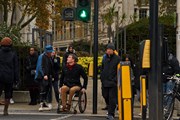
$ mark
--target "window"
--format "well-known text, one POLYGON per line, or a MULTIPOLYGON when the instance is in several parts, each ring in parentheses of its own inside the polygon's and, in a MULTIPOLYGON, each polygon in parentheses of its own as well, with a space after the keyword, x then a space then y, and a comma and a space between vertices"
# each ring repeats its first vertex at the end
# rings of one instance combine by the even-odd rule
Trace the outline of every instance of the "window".
POLYGON ((139 19, 146 18, 147 16, 147 9, 140 9, 139 12, 139 19))
POLYGON ((64 41, 66 38, 66 25, 64 25, 64 30, 63 28, 64 32, 64 41))
POLYGON ((70 39, 74 38, 73 37, 73 33, 74 35, 73 31, 74 33, 73 28, 73 22, 70 22, 70 39))

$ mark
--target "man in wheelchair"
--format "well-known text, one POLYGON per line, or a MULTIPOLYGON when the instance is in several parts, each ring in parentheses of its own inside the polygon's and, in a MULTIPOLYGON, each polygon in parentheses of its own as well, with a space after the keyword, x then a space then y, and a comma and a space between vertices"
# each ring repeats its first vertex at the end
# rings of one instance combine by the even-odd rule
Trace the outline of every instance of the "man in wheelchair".
POLYGON ((67 59, 67 64, 62 69, 62 73, 60 78, 59 91, 61 95, 62 109, 60 110, 66 112, 70 110, 72 99, 73 95, 78 91, 85 92, 87 87, 88 79, 88 78, 82 66, 78 64, 77 65, 78 60, 77 56, 74 54, 70 54, 67 59), (84 81, 82 86, 81 84, 80 77, 82 76, 82 77, 84 81), (69 97, 67 102, 67 100, 67 93, 69 93, 69 97))

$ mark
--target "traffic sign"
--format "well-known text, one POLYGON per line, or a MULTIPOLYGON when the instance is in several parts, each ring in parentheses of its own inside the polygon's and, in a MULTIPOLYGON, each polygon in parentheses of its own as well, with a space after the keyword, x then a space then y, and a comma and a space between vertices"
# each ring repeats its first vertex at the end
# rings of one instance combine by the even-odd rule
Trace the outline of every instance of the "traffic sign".
POLYGON ((62 11, 62 19, 66 21, 74 21, 75 19, 75 8, 73 7, 69 7, 71 8, 64 8, 62 11))

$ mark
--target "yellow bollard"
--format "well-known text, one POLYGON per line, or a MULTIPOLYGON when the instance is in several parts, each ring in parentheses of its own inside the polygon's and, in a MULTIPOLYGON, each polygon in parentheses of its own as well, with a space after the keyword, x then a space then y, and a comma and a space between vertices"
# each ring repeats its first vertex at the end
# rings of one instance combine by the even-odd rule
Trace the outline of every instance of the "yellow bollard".
POLYGON ((145 75, 141 75, 140 78, 140 89, 141 87, 140 92, 140 97, 141 107, 142 119, 145 120, 146 119, 146 115, 147 103, 147 97, 146 93, 147 95, 146 91, 147 93, 146 88, 146 76, 145 75))
POLYGON ((132 91, 130 71, 130 62, 120 62, 120 67, 118 67, 118 98, 119 114, 119 120, 132 120, 133 118, 132 100, 132 91))
POLYGON ((89 63, 88 76, 92 77, 93 75, 93 62, 91 62, 89 63))

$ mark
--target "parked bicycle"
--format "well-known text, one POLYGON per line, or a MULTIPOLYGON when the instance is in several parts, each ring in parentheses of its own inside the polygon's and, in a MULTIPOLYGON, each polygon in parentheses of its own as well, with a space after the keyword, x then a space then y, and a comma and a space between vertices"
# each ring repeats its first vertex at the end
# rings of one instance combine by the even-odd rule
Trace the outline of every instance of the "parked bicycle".
POLYGON ((163 98, 164 103, 163 105, 163 109, 164 119, 166 120, 170 120, 173 114, 174 109, 175 99, 178 99, 180 102, 180 79, 179 75, 177 78, 177 75, 174 75, 166 78, 170 80, 175 83, 174 84, 173 90, 167 93, 164 93, 163 98))

